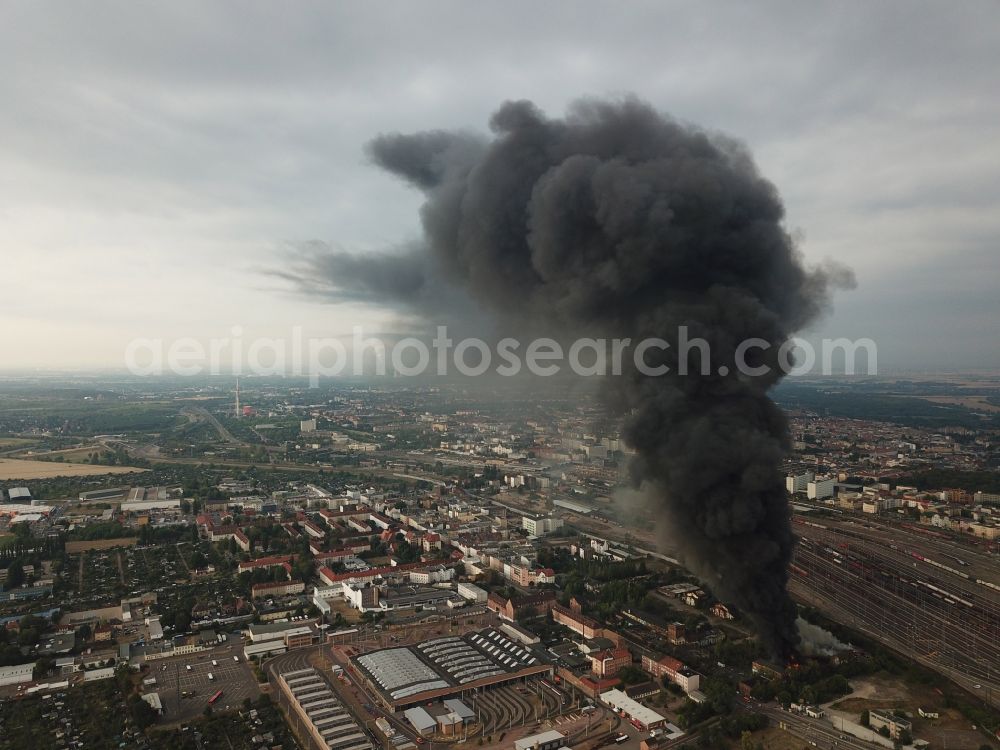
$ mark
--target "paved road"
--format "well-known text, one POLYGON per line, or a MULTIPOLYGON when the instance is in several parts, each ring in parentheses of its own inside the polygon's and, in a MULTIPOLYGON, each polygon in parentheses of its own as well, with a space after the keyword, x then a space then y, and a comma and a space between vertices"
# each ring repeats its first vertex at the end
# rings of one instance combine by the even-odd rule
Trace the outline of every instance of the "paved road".
POLYGON ((202 407, 185 407, 181 412, 187 415, 191 415, 198 419, 202 419, 210 423, 223 441, 237 445, 243 445, 244 443, 231 434, 212 413, 202 407))

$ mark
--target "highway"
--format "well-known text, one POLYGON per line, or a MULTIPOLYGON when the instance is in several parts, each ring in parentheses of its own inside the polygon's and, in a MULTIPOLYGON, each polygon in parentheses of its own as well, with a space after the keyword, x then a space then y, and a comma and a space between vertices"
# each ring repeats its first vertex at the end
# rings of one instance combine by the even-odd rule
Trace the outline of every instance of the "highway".
POLYGON ((220 438, 225 442, 237 445, 245 445, 231 434, 212 413, 202 407, 190 407, 183 408, 182 413, 197 420, 205 420, 215 429, 220 438))

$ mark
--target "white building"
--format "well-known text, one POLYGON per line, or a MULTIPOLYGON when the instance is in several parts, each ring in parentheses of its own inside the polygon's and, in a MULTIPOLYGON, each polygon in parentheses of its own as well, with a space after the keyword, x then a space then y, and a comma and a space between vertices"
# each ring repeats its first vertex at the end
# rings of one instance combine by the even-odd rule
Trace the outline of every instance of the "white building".
POLYGON ((115 671, 114 667, 104 667, 106 668, 101 668, 83 671, 83 678, 84 682, 90 682, 113 678, 115 675, 115 671))
POLYGON ((893 497, 877 497, 864 500, 862 507, 863 512, 869 514, 876 514, 900 507, 901 502, 899 498, 893 497))
POLYGON ((4 667, 0 667, 0 686, 15 685, 31 681, 35 664, 34 662, 29 663, 4 667))
POLYGON ((445 582, 453 580, 455 575, 454 569, 442 565, 420 570, 409 571, 409 579, 412 583, 423 584, 428 584, 445 582))
POLYGON ((11 487, 8 492, 8 496, 11 503, 30 503, 32 498, 30 490, 26 487, 11 487))
POLYGON ((148 629, 148 638, 150 642, 161 640, 163 637, 163 632, 159 617, 150 617, 145 619, 145 623, 148 629))
POLYGON ((330 601, 337 598, 343 598, 343 586, 339 584, 332 586, 317 586, 314 588, 312 602, 320 611, 324 616, 328 616, 332 611, 332 607, 330 601))
POLYGON ((162 714, 163 712, 162 702, 157 692, 150 693, 146 693, 141 696, 142 700, 149 704, 158 714, 162 714))
POLYGON ((522 738, 514 742, 514 750, 553 750, 565 746, 565 736, 561 733, 555 730, 550 730, 543 733, 522 738))
POLYGON ((834 496, 835 479, 830 477, 817 477, 812 481, 808 482, 806 491, 808 499, 817 500, 822 500, 834 496))
POLYGON ((563 527, 563 520, 559 518, 549 517, 538 517, 524 516, 522 519, 522 528, 526 530, 530 536, 541 536, 553 532, 563 527))
POLYGON ((600 700, 614 709, 623 711, 627 717, 634 719, 649 730, 667 724, 667 719, 655 711, 628 697, 622 690, 614 689, 600 694, 600 700))
POLYGON ((488 592, 481 588, 470 583, 461 582, 457 584, 457 593, 465 599, 480 603, 486 603, 488 596, 488 592))
POLYGON ((802 492, 807 490, 808 483, 814 480, 815 476, 813 472, 808 472, 797 475, 790 474, 786 476, 786 489, 791 494, 802 492))

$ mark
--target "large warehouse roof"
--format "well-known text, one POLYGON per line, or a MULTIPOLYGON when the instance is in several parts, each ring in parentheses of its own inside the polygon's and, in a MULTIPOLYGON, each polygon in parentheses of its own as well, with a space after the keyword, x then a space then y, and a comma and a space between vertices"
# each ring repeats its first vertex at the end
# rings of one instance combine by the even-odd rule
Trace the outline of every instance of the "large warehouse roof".
POLYGON ((448 682, 444 681, 437 672, 423 662, 409 648, 394 648, 371 653, 358 658, 358 663, 366 669, 380 686, 394 699, 403 698, 416 693, 448 686, 448 682))
POLYGON ((446 636, 426 641, 411 647, 398 647, 372 652, 353 659, 361 671, 369 677, 373 685, 395 703, 403 702, 425 692, 495 681, 527 671, 534 673, 546 670, 546 665, 538 656, 496 629, 491 628, 459 636, 446 636))

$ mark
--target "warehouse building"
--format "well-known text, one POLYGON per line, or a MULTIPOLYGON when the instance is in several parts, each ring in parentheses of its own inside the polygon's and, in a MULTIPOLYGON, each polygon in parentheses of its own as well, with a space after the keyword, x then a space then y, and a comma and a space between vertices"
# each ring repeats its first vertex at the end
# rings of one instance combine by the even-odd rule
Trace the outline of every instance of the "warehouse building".
POLYGON ((514 750, 555 750, 565 745, 565 736, 561 733, 555 730, 550 730, 540 734, 525 737, 515 741, 514 746, 514 750))
POLYGON ((404 716, 418 734, 423 736, 427 736, 433 733, 437 725, 436 720, 423 708, 418 706, 409 708, 404 711, 404 716))
POLYGON ((428 701, 463 694, 474 689, 498 685, 532 676, 551 673, 552 667, 538 655, 498 630, 491 628, 480 632, 468 633, 463 636, 447 636, 426 641, 415 646, 385 649, 352 658, 352 669, 381 699, 384 704, 393 710, 428 701))
POLYGON ((117 487, 86 491, 79 493, 79 499, 82 503, 91 502, 106 502, 114 500, 122 500, 129 491, 129 487, 117 487))
POLYGON ((898 741, 903 732, 910 733, 912 730, 912 724, 907 719, 897 716, 890 711, 870 709, 869 714, 869 720, 871 728, 877 731, 886 728, 889 733, 890 739, 898 741))
POLYGON ((279 687, 289 700, 293 711, 308 730, 310 737, 324 750, 372 750, 372 744, 362 728, 334 694, 330 687, 314 668, 308 668, 279 674, 279 687))
POLYGON ((667 719, 653 710, 632 699, 620 689, 615 689, 600 694, 600 699, 606 704, 615 709, 623 712, 627 718, 636 720, 646 729, 652 729, 663 726, 667 723, 667 719))
POLYGON ((35 664, 34 662, 24 664, 0 667, 0 686, 16 685, 31 681, 35 664))
POLYGON ((26 487, 13 487, 8 490, 8 494, 9 502, 13 504, 21 504, 26 503, 30 504, 32 498, 30 490, 26 487))
POLYGON ((471 583, 461 582, 457 584, 456 592, 464 599, 469 600, 481 604, 487 601, 488 595, 487 591, 471 583))

